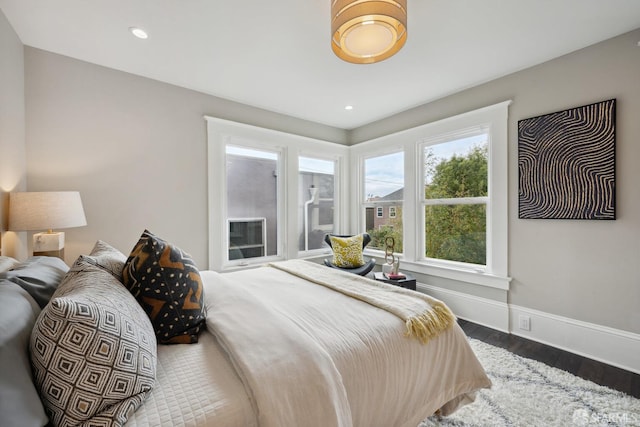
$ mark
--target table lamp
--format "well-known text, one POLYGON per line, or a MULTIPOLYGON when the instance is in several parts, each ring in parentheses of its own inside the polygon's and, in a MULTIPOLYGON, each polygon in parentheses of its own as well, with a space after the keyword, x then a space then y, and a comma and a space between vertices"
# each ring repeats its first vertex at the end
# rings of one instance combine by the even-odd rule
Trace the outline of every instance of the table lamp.
POLYGON ((12 231, 27 231, 48 230, 33 234, 33 255, 38 256, 53 256, 64 257, 64 232, 54 232, 53 229, 60 229, 84 226, 87 224, 79 192, 67 191, 60 192, 12 192, 9 196, 9 222, 8 229, 12 231))

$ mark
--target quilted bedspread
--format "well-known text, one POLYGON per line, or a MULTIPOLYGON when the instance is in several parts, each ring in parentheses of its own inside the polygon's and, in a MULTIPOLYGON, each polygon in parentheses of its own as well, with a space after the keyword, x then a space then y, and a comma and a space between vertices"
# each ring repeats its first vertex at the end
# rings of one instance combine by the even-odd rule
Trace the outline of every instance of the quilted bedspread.
POLYGON ((405 324, 401 319, 387 311, 275 268, 261 268, 222 274, 210 271, 201 272, 204 283, 207 309, 207 330, 201 333, 199 344, 159 346, 156 386, 140 409, 132 415, 127 425, 238 426, 309 426, 416 427, 420 421, 438 410, 444 415, 473 400, 478 389, 492 386, 461 330, 456 323, 425 344, 405 336, 405 324))

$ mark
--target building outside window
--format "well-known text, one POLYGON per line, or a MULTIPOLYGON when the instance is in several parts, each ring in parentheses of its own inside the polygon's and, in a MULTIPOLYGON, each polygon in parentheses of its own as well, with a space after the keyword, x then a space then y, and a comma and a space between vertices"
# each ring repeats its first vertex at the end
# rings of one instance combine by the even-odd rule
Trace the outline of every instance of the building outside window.
POLYGON ((402 243, 403 235, 402 218, 398 216, 392 218, 384 215, 385 210, 388 210, 390 206, 401 206, 403 201, 404 173, 404 151, 369 157, 364 160, 364 200, 363 205, 365 213, 365 229, 372 239, 367 248, 384 250, 386 237, 393 237, 395 241, 395 252, 402 253, 402 243), (376 217, 372 215, 375 209, 376 217))
POLYGON ((226 146, 226 181, 227 215, 229 223, 228 236, 228 260, 244 259, 277 255, 278 245, 278 181, 279 153, 235 146, 226 146))
POLYGON ((324 241, 325 234, 334 233, 335 191, 335 161, 303 156, 299 160, 299 175, 298 179, 300 212, 298 224, 299 228, 299 251, 305 251, 319 249, 326 245, 324 241))

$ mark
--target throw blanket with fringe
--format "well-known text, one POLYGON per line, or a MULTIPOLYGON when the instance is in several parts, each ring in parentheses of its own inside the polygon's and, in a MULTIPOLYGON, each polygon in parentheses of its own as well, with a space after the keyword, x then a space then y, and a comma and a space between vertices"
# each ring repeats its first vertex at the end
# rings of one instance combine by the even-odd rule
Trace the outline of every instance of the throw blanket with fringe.
POLYGON ((365 302, 394 314, 405 322, 406 328, 405 336, 416 338, 425 343, 450 327, 456 320, 455 316, 443 302, 424 294, 328 267, 304 260, 295 259, 281 262, 272 263, 268 265, 365 302))

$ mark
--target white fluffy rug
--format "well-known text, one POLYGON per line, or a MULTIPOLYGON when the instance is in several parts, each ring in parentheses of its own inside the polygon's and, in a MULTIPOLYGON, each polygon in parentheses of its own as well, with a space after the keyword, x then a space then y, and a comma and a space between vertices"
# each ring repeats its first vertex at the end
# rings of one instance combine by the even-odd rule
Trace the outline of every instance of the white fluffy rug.
POLYGON ((419 427, 445 426, 466 427, 495 427, 508 426, 521 427, 614 426, 640 426, 640 400, 614 390, 601 386, 545 364, 518 356, 505 350, 471 338, 470 343, 494 385, 490 390, 482 390, 477 396, 475 402, 462 408, 450 416, 442 418, 433 416, 421 423, 419 427))

